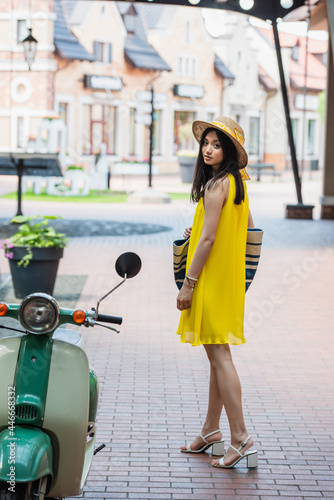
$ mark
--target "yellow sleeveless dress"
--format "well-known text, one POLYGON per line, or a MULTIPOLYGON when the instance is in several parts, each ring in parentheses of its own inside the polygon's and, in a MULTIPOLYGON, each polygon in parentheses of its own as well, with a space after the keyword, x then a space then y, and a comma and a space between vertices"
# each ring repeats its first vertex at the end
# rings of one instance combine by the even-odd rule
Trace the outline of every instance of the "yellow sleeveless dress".
MULTIPOLYGON (((249 205, 245 182, 243 181, 245 193, 245 199, 239 206, 234 203, 236 189, 234 176, 229 174, 230 188, 228 199, 221 212, 214 244, 204 267, 194 288, 191 308, 182 311, 179 326, 177 332, 180 336, 180 341, 184 343, 190 343, 194 346, 205 344, 241 344, 246 342, 244 335, 245 267, 245 255, 248 221, 249 205)), ((202 232, 205 211, 202 197, 196 207, 190 239, 186 270, 189 268, 202 232)))

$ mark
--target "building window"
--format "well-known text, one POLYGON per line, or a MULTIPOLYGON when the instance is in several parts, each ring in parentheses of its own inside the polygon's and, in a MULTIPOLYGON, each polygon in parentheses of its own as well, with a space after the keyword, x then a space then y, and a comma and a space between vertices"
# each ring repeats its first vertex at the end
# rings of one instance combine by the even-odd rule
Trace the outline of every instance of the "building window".
POLYGON ((17 117, 17 148, 22 148, 25 146, 24 133, 24 118, 22 117, 17 117))
POLYGON ((178 73, 181 74, 182 74, 182 59, 179 55, 178 60, 178 73))
POLYGON ((260 118, 258 117, 250 117, 249 128, 249 144, 248 151, 250 155, 259 155, 259 145, 260 123, 260 118))
POLYGON ((195 58, 192 58, 191 63, 191 75, 194 76, 196 75, 196 68, 197 62, 195 58))
POLYGON ((107 146, 107 154, 115 154, 116 142, 116 108, 112 106, 99 104, 93 105, 84 105, 84 129, 85 139, 87 144, 84 150, 84 154, 97 154, 100 150, 100 146, 103 141, 107 146))
POLYGON ((64 123, 66 127, 66 135, 65 133, 66 141, 66 147, 68 144, 68 132, 69 134, 68 125, 68 110, 69 106, 68 103, 62 102, 60 102, 59 105, 58 113, 59 117, 64 123))
POLYGON ((314 149, 315 143, 315 120, 313 119, 309 119, 311 120, 308 120, 307 141, 307 154, 312 156, 315 152, 315 147, 314 149))
POLYGON ((192 123, 196 118, 195 112, 189 111, 176 111, 174 115, 174 144, 175 154, 178 150, 185 149, 190 150, 197 149, 196 143, 192 133, 192 123))
POLYGON ((188 19, 185 23, 184 28, 185 43, 188 44, 192 43, 191 42, 191 23, 188 19))
POLYGON ((153 138, 152 151, 153 155, 161 155, 161 125, 162 121, 161 119, 162 111, 160 110, 154 110, 153 117, 153 138))
POLYGON ((94 57, 97 62, 110 63, 112 62, 112 47, 111 43, 102 42, 94 41, 94 57))
POLYGON ((183 62, 183 67, 184 73, 185 75, 189 75, 190 71, 190 62, 189 57, 184 57, 183 62))
POLYGON ((135 155, 136 153, 136 147, 135 122, 136 111, 134 108, 130 108, 129 127, 129 155, 135 155))
POLYGON ((189 55, 182 55, 178 56, 178 63, 177 65, 180 77, 181 76, 188 76, 195 77, 197 73, 197 59, 195 56, 189 55))
POLYGON ((27 23, 26 19, 19 19, 17 22, 17 42, 21 42, 28 36, 29 32, 28 33, 27 23))
POLYGON ((64 123, 66 126, 68 123, 68 103, 60 102, 59 105, 59 117, 64 123))

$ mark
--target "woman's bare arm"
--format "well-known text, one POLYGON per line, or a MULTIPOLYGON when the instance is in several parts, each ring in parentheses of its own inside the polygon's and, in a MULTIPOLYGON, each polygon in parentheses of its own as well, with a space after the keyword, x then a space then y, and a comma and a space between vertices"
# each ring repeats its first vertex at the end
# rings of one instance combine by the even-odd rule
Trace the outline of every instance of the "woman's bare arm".
POLYGON ((254 228, 255 226, 254 227, 254 223, 251 212, 249 209, 248 227, 249 228, 254 228))
MULTIPOLYGON (((228 198, 230 183, 227 177, 223 181, 219 182, 209 190, 205 191, 205 214, 203 224, 202 233, 199 241, 191 264, 186 275, 197 280, 208 258, 216 237, 216 233, 222 209, 228 198)), ((192 293, 193 291, 186 278, 177 298, 177 307, 180 309, 188 309, 191 305, 192 293)))

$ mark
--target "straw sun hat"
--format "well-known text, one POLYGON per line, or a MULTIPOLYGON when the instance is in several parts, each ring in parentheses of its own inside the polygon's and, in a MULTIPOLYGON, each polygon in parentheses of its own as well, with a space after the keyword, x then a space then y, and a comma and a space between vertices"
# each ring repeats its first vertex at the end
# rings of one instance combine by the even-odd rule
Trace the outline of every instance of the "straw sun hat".
MULTIPOLYGON (((214 128, 224 133, 232 141, 236 148, 237 154, 237 161, 240 169, 244 169, 247 165, 248 161, 248 156, 243 146, 245 141, 243 129, 239 126, 240 125, 229 117, 220 116, 209 122, 201 121, 197 120, 193 122, 192 128, 194 136, 199 143, 200 143, 202 136, 206 129, 210 128, 214 128)), ((244 176, 244 172, 247 175, 245 171, 241 172, 244 176)))

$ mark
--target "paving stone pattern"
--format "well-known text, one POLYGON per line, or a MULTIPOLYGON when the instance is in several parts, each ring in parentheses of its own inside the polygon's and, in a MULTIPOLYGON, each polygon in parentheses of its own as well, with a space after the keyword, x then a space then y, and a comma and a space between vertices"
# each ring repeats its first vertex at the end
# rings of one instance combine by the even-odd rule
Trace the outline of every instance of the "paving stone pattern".
MULTIPOLYGON (((100 393, 97 428, 97 442, 107 446, 95 457, 81 498, 113 500, 127 499, 212 500, 239 498, 245 500, 272 500, 282 496, 285 500, 334 499, 334 408, 333 385, 334 320, 333 301, 334 249, 332 221, 293 221, 265 214, 265 209, 256 208, 253 214, 257 224, 266 230, 259 272, 246 295, 246 344, 231 349, 241 379, 246 424, 259 452, 258 470, 247 470, 241 463, 233 470, 218 470, 210 467, 211 454, 207 453, 191 456, 180 453, 179 446, 199 434, 206 412, 209 366, 203 348, 180 344, 175 332, 179 316, 175 306, 177 290, 172 277, 171 242, 182 235, 183 228, 191 222, 193 208, 184 202, 162 207, 114 207, 113 219, 162 225, 173 230, 154 234, 117 237, 108 236, 73 238, 60 264, 61 275, 88 275, 77 305, 83 309, 93 306, 98 298, 119 281, 113 269, 117 256, 124 251, 135 251, 142 257, 142 272, 102 302, 100 312, 124 316, 124 321, 119 336, 102 328, 82 329, 90 361, 99 375, 100 393)), ((223 414, 221 426, 227 445, 229 441, 227 421, 223 414)), ((0 265, 5 273, 7 264, 1 255, 0 265)))
MULTIPOLYGON (((59 232, 63 232, 69 237, 80 237, 89 235, 90 237, 103 236, 126 236, 140 234, 150 234, 168 231, 172 228, 155 224, 126 222, 103 220, 81 220, 79 225, 76 220, 65 219, 63 220, 58 220, 50 221, 49 225, 53 227, 59 232)), ((2 218, 0 221, 0 238, 6 238, 11 236, 17 232, 17 225, 8 223, 7 219, 2 218)))
MULTIPOLYGON (((53 293, 53 297, 66 308, 75 308, 76 304, 80 297, 82 289, 87 278, 85 275, 64 275, 58 274, 57 276, 53 293)), ((3 300, 8 303, 15 303, 19 300, 15 296, 10 274, 0 275, 0 300, 3 300)), ((5 318, 1 318, 2 322, 5 318)))

